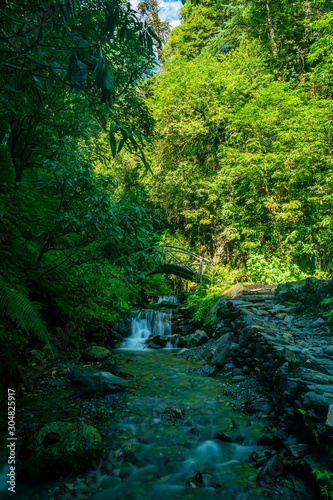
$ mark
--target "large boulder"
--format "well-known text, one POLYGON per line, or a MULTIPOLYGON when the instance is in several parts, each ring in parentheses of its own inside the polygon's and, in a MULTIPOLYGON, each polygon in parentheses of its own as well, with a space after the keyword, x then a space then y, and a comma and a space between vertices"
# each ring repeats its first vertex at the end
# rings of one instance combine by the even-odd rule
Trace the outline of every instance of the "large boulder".
POLYGON ((84 392, 89 393, 95 393, 99 392, 104 393, 110 393, 120 391, 126 389, 128 384, 127 381, 108 372, 104 371, 92 371, 88 369, 86 370, 79 370, 75 371, 70 374, 70 379, 74 384, 78 385, 80 389, 84 392))
POLYGON ((28 437, 21 449, 19 458, 20 466, 20 476, 29 479, 31 478, 44 480, 49 479, 56 479, 91 469, 102 453, 102 439, 98 431, 92 426, 81 423, 53 422, 42 427, 40 431, 28 437))
POLYGON ((196 330, 193 334, 188 337, 187 344, 187 348, 196 347, 197 347, 209 340, 209 338, 206 333, 202 330, 196 330))
POLYGON ((310 410, 314 411, 316 415, 326 420, 329 408, 332 403, 333 395, 332 393, 325 392, 322 394, 318 394, 313 391, 305 393, 303 401, 303 405, 306 410, 310 410))
POLYGON ((230 349, 231 343, 232 343, 230 334, 224 334, 218 341, 218 343, 213 355, 212 359, 210 360, 210 364, 215 366, 219 369, 223 368, 226 363, 228 362, 230 355, 230 349))
POLYGON ((112 352, 108 349, 104 347, 100 346, 90 346, 83 351, 82 355, 84 359, 91 361, 102 361, 110 357, 112 352))

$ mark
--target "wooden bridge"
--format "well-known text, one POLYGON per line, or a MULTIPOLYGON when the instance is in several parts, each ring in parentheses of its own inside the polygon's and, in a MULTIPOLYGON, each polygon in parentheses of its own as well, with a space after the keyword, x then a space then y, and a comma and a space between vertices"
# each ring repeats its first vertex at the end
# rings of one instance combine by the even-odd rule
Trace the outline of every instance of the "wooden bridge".
POLYGON ((147 277, 156 274, 173 274, 192 281, 201 280, 204 273, 207 268, 211 263, 208 259, 189 251, 179 247, 166 245, 153 247, 153 248, 147 250, 152 250, 157 262, 157 267, 144 273, 147 277))

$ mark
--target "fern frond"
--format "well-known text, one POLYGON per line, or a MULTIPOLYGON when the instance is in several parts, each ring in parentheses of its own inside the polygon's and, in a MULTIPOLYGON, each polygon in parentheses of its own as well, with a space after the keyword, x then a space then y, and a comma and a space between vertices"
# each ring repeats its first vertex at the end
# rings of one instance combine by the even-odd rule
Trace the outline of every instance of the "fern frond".
POLYGON ((49 338, 47 329, 44 322, 38 312, 36 307, 25 295, 14 289, 0 276, 0 308, 4 309, 7 316, 19 326, 36 337, 38 341, 49 346, 49 338))

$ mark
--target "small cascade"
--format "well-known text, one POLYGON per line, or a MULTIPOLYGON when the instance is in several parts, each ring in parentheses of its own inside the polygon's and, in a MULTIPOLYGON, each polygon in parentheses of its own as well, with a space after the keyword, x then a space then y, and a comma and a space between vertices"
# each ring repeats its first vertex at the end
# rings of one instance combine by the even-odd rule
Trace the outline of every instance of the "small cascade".
POLYGON ((131 349, 143 349, 145 346, 145 341, 151 334, 160 336, 161 337, 171 337, 171 330, 172 312, 169 311, 144 310, 139 312, 137 316, 132 320, 131 333, 130 337, 127 338, 125 342, 124 348, 131 349))
POLYGON ((164 303, 171 304, 178 303, 178 298, 175 296, 160 296, 156 304, 162 304, 160 303, 166 304, 164 303))
MULTIPOLYGON (((157 310, 141 310, 132 321, 131 330, 131 334, 125 341, 123 348, 132 350, 143 349, 145 346, 145 340, 151 335, 158 336, 162 338, 170 338, 172 333, 172 310, 163 311, 157 310)), ((156 304, 163 304, 177 303, 178 301, 177 297, 173 296, 161 296, 156 304)), ((173 346, 169 340, 165 348, 172 348, 173 346)))

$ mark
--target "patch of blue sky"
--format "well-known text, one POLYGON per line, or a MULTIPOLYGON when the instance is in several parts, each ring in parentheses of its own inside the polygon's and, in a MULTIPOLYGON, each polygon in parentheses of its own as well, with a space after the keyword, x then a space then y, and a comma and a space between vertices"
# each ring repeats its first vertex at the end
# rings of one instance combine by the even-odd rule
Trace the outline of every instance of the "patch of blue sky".
MULTIPOLYGON (((180 24, 180 11, 183 5, 181 0, 158 0, 158 5, 160 9, 159 15, 161 20, 169 22, 172 29, 180 24)), ((130 0, 133 7, 135 10, 140 0, 130 0)))

